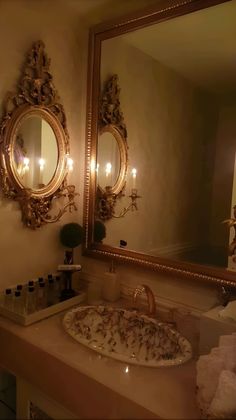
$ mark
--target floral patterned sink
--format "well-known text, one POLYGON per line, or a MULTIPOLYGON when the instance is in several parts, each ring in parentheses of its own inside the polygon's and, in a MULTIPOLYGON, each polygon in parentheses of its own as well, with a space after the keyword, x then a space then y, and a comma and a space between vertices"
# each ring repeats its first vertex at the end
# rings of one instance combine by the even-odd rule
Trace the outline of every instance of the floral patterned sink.
POLYGON ((68 333, 80 343, 94 350, 103 355, 128 363, 152 367, 169 366, 178 365, 184 363, 192 357, 192 352, 190 343, 176 331, 167 324, 140 314, 136 311, 132 311, 104 306, 87 306, 71 309, 65 316, 63 320, 63 326, 68 333))

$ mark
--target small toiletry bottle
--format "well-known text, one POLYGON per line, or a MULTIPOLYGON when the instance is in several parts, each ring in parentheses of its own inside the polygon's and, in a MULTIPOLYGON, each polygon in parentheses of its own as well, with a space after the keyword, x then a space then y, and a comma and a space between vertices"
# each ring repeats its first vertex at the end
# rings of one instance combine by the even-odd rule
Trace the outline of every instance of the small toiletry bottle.
POLYGON ((22 312, 23 314, 23 309, 25 305, 26 293, 26 291, 25 286, 24 288, 22 284, 18 284, 16 288, 16 291, 19 291, 21 294, 21 300, 22 308, 22 312))
POLYGON ((27 314, 31 314, 31 313, 35 312, 36 308, 36 297, 35 290, 34 286, 29 286, 28 288, 26 300, 26 312, 27 314))
POLYGON ((16 287, 16 291, 19 291, 22 295, 23 285, 22 284, 18 284, 16 287))
POLYGON ((58 303, 60 300, 61 293, 62 287, 61 277, 60 276, 56 276, 54 282, 54 303, 58 303))
POLYGON ((19 291, 21 294, 22 299, 24 294, 24 289, 22 284, 18 284, 16 287, 16 291, 19 291))
POLYGON ((29 280, 31 281, 28 281, 28 289, 30 287, 34 287, 35 285, 33 280, 29 280))
POLYGON ((48 274, 46 279, 45 280, 45 285, 47 292, 48 290, 49 282, 52 278, 53 280, 53 275, 52 274, 48 274))
POLYGON ((108 272, 105 272, 102 288, 102 298, 108 301, 113 302, 117 301, 120 297, 120 283, 116 272, 115 269, 113 260, 112 259, 111 265, 108 272))
POLYGON ((44 278, 43 277, 39 277, 37 283, 37 288, 39 288, 40 284, 43 283, 44 283, 44 278))
POLYGON ((21 293, 19 290, 16 290, 14 295, 13 306, 13 310, 15 313, 22 314, 23 312, 22 298, 21 293))
POLYGON ((44 282, 40 282, 38 286, 37 295, 36 308, 37 310, 41 310, 47 307, 47 296, 46 292, 45 283, 44 282))
POLYGON ((11 310, 13 310, 13 297, 12 290, 9 288, 8 287, 5 291, 4 301, 4 305, 6 309, 11 310))
POLYGON ((49 274, 48 278, 47 295, 47 306, 50 306, 54 304, 54 280, 51 274, 50 276, 49 274))

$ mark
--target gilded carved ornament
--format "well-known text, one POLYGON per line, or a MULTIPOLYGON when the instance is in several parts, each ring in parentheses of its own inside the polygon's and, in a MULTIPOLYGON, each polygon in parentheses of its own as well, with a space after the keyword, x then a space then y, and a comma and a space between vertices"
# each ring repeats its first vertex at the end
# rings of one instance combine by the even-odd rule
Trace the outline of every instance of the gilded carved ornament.
POLYGON ((108 220, 112 218, 119 218, 124 217, 129 210, 137 210, 137 204, 136 199, 141 197, 137 195, 137 190, 133 188, 129 196, 130 200, 130 204, 121 211, 120 213, 116 214, 115 208, 117 200, 125 196, 124 191, 126 186, 126 182, 128 162, 127 130, 120 104, 120 88, 118 84, 118 76, 114 73, 105 83, 104 88, 101 96, 99 114, 99 119, 98 123, 99 129, 99 135, 108 132, 112 135, 118 146, 120 158, 120 170, 116 182, 113 186, 108 185, 103 188, 98 183, 96 201, 96 216, 101 220, 108 220))
MULTIPOLYGON (((36 41, 28 55, 16 93, 8 93, 4 106, 4 114, 0 126, 0 181, 3 194, 8 198, 13 199, 19 202, 22 213, 22 220, 25 225, 30 228, 35 229, 46 223, 53 223, 59 220, 67 210, 71 211, 77 209, 74 199, 76 194, 74 185, 68 185, 67 181, 68 167, 67 163, 69 154, 69 137, 67 129, 65 112, 53 83, 50 71, 50 60, 45 52, 45 47, 43 41, 36 41), (54 175, 48 184, 36 189, 24 186, 14 167, 15 146, 19 137, 19 131, 20 125, 30 117, 35 117, 47 123, 54 133, 57 150, 57 162, 54 175), (51 215, 52 207, 55 199, 63 198, 63 202, 59 210, 56 215, 51 215)), ((25 141, 21 139, 22 149, 25 141)))

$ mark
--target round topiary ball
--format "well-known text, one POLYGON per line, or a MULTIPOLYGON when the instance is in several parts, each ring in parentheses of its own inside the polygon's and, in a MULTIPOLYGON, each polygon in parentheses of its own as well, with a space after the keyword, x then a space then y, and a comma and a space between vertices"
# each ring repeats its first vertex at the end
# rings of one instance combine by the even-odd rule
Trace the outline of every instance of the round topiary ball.
POLYGON ((82 226, 77 223, 68 223, 63 226, 60 231, 60 242, 61 242, 63 246, 70 248, 74 248, 78 246, 82 243, 83 237, 83 230, 82 226))
POLYGON ((94 224, 94 241, 97 242, 101 242, 106 236, 106 229, 105 224, 98 220, 96 220, 94 224))

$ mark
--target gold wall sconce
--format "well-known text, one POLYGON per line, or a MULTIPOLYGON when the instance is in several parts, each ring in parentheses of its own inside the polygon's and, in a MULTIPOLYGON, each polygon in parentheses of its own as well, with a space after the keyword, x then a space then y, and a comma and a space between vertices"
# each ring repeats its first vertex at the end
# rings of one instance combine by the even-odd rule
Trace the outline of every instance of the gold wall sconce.
POLYGON ((0 124, 0 180, 3 193, 8 198, 18 201, 21 209, 23 223, 31 229, 35 229, 46 223, 53 223, 58 221, 67 210, 77 210, 75 199, 76 194, 74 185, 69 185, 67 181, 68 174, 73 170, 73 162, 69 154, 69 137, 67 129, 65 112, 53 83, 50 71, 50 60, 45 53, 43 41, 37 41, 33 46, 27 57, 26 63, 20 80, 17 87, 17 91, 8 95, 5 103, 4 116, 0 124), (58 199, 59 209, 54 215, 54 201, 58 199))
POLYGON ((125 216, 128 211, 134 211, 138 209, 137 203, 137 199, 140 198, 136 186, 137 169, 133 168, 131 174, 133 182, 133 186, 129 195, 130 203, 120 211, 116 212, 117 201, 126 196, 125 192, 128 166, 128 156, 127 131, 122 112, 120 108, 120 89, 118 85, 118 76, 114 75, 109 78, 105 84, 100 103, 99 122, 99 129, 96 172, 97 178, 96 212, 96 217, 102 220, 108 220, 112 218, 120 218, 125 216))
POLYGON ((232 228, 233 226, 234 232, 234 237, 232 241, 229 245, 229 248, 228 255, 233 257, 233 262, 235 262, 236 264, 236 204, 233 208, 233 217, 222 222, 223 223, 227 224, 229 228, 232 228))

